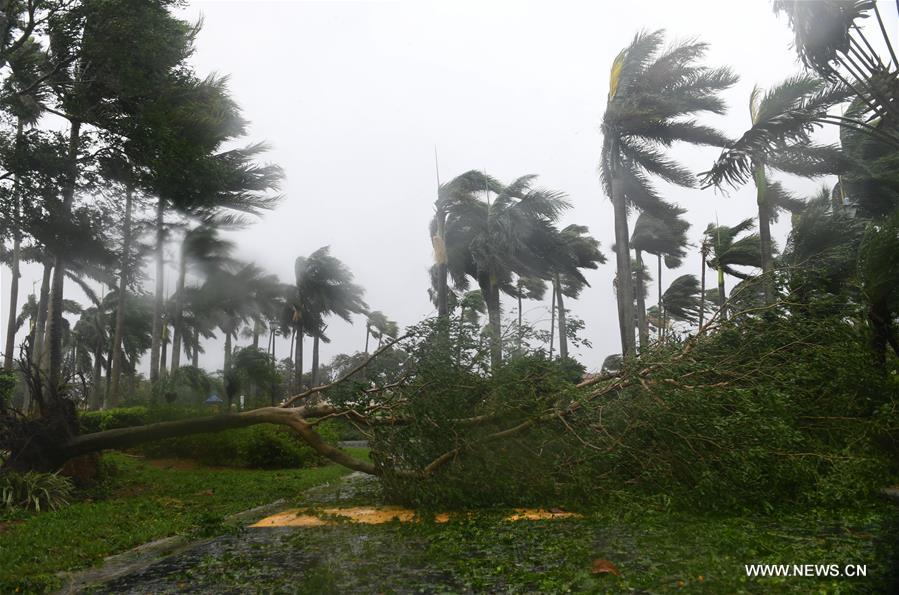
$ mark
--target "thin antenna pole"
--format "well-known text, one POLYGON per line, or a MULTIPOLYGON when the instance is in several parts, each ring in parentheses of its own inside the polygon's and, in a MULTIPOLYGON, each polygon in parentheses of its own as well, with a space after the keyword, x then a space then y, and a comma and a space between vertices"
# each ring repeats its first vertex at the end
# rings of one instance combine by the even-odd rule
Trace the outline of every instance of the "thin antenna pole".
POLYGON ((439 165, 437 149, 436 144, 434 147, 435 166, 436 176, 438 189, 439 191, 440 184, 439 165))

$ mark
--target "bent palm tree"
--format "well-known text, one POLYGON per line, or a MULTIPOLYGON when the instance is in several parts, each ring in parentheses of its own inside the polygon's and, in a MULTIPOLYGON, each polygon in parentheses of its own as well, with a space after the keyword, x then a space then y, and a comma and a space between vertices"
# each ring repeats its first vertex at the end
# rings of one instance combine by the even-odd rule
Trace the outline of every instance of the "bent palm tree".
POLYGON ((500 186, 498 182, 480 171, 471 170, 458 176, 452 180, 438 187, 438 196, 435 202, 435 214, 430 226, 431 237, 435 256, 436 291, 438 315, 443 318, 447 317, 450 309, 448 303, 446 229, 447 216, 451 210, 461 203, 467 203, 476 202, 478 193, 488 191, 499 192, 500 186))
POLYGON ((476 201, 456 201, 449 213, 446 226, 447 267, 457 289, 467 291, 470 277, 478 283, 487 306, 488 313, 492 369, 496 369, 502 362, 500 291, 512 296, 516 295, 513 276, 546 278, 551 267, 550 254, 559 234, 552 224, 569 205, 563 193, 533 187, 534 175, 521 177, 499 191, 492 202, 476 201))
POLYGON ((783 81, 763 94, 759 87, 755 86, 750 97, 749 108, 752 126, 737 141, 726 147, 711 169, 703 174, 703 186, 722 185, 725 181, 734 187, 746 183, 751 176, 756 187, 762 271, 765 300, 768 305, 774 301, 773 256, 769 224, 776 219, 778 210, 785 209, 794 212, 802 208, 802 203, 783 189, 779 183, 769 181, 769 170, 776 170, 807 178, 843 173, 848 163, 835 145, 824 146, 813 143, 810 136, 817 118, 836 102, 846 97, 840 90, 830 87, 822 80, 809 75, 798 75, 783 81))
POLYGON ((669 209, 650 184, 649 175, 674 184, 689 187, 694 185, 694 176, 682 166, 666 156, 665 150, 677 141, 701 145, 724 146, 729 142, 721 133, 687 118, 701 112, 724 113, 725 104, 718 94, 734 84, 738 78, 727 68, 707 68, 695 64, 705 53, 708 45, 693 41, 678 44, 663 50, 663 31, 637 34, 631 44, 619 53, 612 64, 608 102, 602 124, 603 142, 600 170, 604 191, 611 201, 614 209, 617 276, 624 281, 618 291, 618 305, 623 354, 626 358, 635 352, 633 292, 631 285, 630 254, 627 215, 629 206, 658 215, 669 209))
POLYGON ((585 226, 572 224, 559 231, 558 254, 559 263, 552 269, 553 293, 558 308, 559 324, 559 338, 560 358, 568 358, 568 351, 566 311, 563 296, 577 299, 583 289, 590 285, 579 269, 597 269, 599 264, 606 263, 606 258, 600 251, 600 242, 588 235, 589 229, 585 226))
MULTIPOLYGON (((658 265, 658 305, 662 307, 662 259, 669 268, 678 268, 686 254, 687 239, 686 233, 691 225, 680 217, 686 212, 678 207, 673 207, 660 218, 644 212, 636 220, 630 244, 635 251, 636 270, 638 275, 642 275, 643 266, 642 251, 656 256, 658 265)), ((649 336, 644 300, 637 294, 637 321, 641 347, 647 345, 649 336)), ((642 280, 638 280, 638 286, 642 285, 642 280)))
MULTIPOLYGON (((326 317, 334 315, 350 323, 353 314, 367 313, 368 307, 363 299, 364 289, 353 282, 354 276, 345 264, 330 254, 330 246, 325 246, 315 251, 308 257, 298 257, 295 262, 296 294, 293 308, 302 318, 299 328, 297 340, 301 343, 304 330, 313 336, 313 355, 311 384, 315 386, 318 380, 319 344, 321 340, 328 341, 324 333, 326 326, 324 322, 326 317)), ((295 365, 301 370, 302 364, 301 360, 295 365)))
POLYGON ((761 267, 760 242, 758 234, 754 234, 739 236, 752 230, 754 226, 753 219, 749 218, 731 227, 720 225, 709 224, 704 233, 707 239, 711 258, 707 261, 707 265, 717 270, 717 299, 722 318, 726 318, 725 300, 727 294, 725 290, 725 273, 743 280, 747 279, 751 276, 733 267, 740 266, 761 267))
POLYGON ((384 338, 395 338, 398 334, 398 326, 396 322, 391 320, 381 311, 374 311, 368 314, 366 322, 366 330, 365 353, 369 353, 369 338, 372 337, 378 340, 378 347, 379 349, 384 338))

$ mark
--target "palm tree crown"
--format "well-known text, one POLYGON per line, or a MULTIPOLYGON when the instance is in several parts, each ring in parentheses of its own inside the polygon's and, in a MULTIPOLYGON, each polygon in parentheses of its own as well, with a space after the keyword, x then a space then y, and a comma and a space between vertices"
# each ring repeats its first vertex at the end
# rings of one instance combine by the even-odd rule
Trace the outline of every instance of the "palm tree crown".
POLYGON ((689 40, 663 49, 664 33, 660 31, 642 32, 613 61, 607 107, 602 122, 603 143, 600 170, 604 190, 612 201, 615 215, 615 237, 618 278, 625 280, 618 292, 622 349, 625 356, 632 354, 635 348, 627 213, 630 206, 658 215, 671 208, 656 193, 649 179, 652 175, 674 184, 689 187, 694 186, 694 177, 688 170, 667 156, 665 151, 676 141, 702 145, 723 146, 730 142, 723 134, 690 118, 701 112, 724 113, 725 104, 718 94, 736 82, 737 76, 727 68, 706 68, 696 63, 707 51, 707 44, 689 40))

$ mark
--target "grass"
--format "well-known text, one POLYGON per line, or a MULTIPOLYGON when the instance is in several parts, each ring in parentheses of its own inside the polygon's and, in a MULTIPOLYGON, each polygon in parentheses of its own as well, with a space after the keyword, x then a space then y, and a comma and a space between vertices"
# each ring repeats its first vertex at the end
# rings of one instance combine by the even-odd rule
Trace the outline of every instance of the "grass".
MULTIPOLYGON (((661 500, 617 500, 605 509, 585 513, 585 519, 509 522, 502 519, 507 510, 486 510, 442 524, 432 522, 376 525, 345 524, 271 533, 253 529, 231 534, 198 563, 186 562, 171 588, 183 583, 205 592, 266 590, 315 593, 425 591, 429 592, 748 593, 849 593, 896 592, 899 585, 899 507, 887 502, 867 502, 852 510, 782 512, 723 516, 669 510, 661 500), (866 564, 867 578, 803 577, 747 578, 744 564, 866 564), (621 575, 590 573, 596 559, 609 560, 621 575)), ((113 453, 106 457, 119 469, 90 500, 79 501, 60 511, 4 517, 19 522, 0 535, 0 592, 40 592, 58 586, 57 572, 92 566, 106 556, 170 534, 211 535, 230 532, 221 522, 225 515, 283 498, 296 505, 303 490, 344 476, 348 471, 337 466, 277 471, 222 469, 158 469, 139 459, 113 453)), ((341 496, 340 505, 373 503, 373 492, 349 492, 341 496)), ((365 450, 354 450, 355 456, 366 458, 365 450)))
POLYGON ((305 489, 334 480, 349 472, 345 468, 334 465, 313 468, 269 471, 237 469, 159 469, 142 460, 112 452, 103 458, 114 469, 101 486, 78 501, 57 511, 38 514, 8 513, 0 519, 9 523, 0 536, 0 592, 31 592, 51 589, 58 585, 57 572, 84 568, 99 563, 103 558, 164 536, 184 533, 213 534, 227 529, 221 524, 225 516, 282 498, 294 499, 305 489))
POLYGON ((244 536, 234 536, 175 576, 151 586, 163 591, 183 583, 200 592, 286 592, 322 594, 356 592, 387 593, 405 592, 576 593, 814 593, 823 594, 896 592, 896 541, 899 511, 893 504, 871 504, 867 509, 856 511, 807 512, 762 516, 715 517, 630 506, 593 513, 582 519, 511 522, 502 519, 506 511, 481 511, 469 518, 443 523, 389 523, 381 525, 340 524, 265 535, 250 529, 244 536), (867 564, 867 578, 799 577, 747 578, 744 564, 867 564), (601 558, 616 566, 621 576, 592 574, 592 563, 601 558))

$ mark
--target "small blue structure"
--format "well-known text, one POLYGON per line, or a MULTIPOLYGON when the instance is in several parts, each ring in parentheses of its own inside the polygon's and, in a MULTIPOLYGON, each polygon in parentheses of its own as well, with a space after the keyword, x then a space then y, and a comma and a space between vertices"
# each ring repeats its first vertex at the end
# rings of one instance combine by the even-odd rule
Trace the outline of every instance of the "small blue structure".
POLYGON ((220 405, 225 402, 216 394, 211 394, 204 402, 205 405, 220 405))

